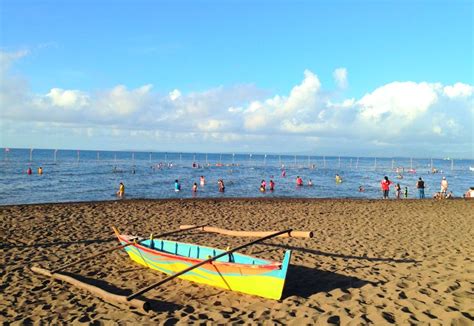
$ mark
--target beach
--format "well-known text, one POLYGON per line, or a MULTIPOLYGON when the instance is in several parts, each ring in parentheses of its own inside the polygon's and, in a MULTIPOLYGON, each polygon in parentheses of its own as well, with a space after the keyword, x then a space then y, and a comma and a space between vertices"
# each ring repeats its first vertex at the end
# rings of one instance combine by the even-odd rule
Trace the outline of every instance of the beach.
MULTIPOLYGON (((474 200, 442 200, 296 199, 292 198, 252 199, 217 199, 131 200, 96 202, 0 206, 0 262, 1 266, 0 305, 0 321, 24 324, 41 321, 47 324, 75 323, 110 324, 117 322, 148 324, 230 323, 251 324, 259 323, 299 325, 312 324, 374 325, 393 324, 473 325, 474 316, 474 200), (184 224, 206 224, 232 230, 281 230, 288 229, 313 231, 314 237, 310 239, 292 238, 271 239, 241 251, 258 257, 281 261, 285 249, 293 249, 293 254, 282 299, 277 301, 228 291, 177 279, 144 295, 154 304, 152 310, 146 313, 124 306, 107 303, 87 292, 33 273, 29 267, 38 266, 51 269, 117 245, 111 227, 116 226, 125 234, 147 236, 177 229, 184 224)), ((70 268, 68 272, 81 275, 84 280, 117 292, 130 293, 164 278, 164 274, 144 268, 130 260, 123 249, 70 268)), ((188 231, 166 238, 221 248, 233 247, 252 240, 195 231, 188 231)))

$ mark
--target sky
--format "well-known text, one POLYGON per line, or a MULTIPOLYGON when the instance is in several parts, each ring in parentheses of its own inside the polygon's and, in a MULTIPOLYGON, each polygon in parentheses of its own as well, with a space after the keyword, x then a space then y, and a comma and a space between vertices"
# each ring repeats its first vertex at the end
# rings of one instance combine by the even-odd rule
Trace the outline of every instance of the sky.
POLYGON ((473 27, 474 5, 472 1, 323 1, 89 1, 0 0, 0 147, 163 151, 280 153, 322 155, 443 157, 474 158, 474 48, 473 27))

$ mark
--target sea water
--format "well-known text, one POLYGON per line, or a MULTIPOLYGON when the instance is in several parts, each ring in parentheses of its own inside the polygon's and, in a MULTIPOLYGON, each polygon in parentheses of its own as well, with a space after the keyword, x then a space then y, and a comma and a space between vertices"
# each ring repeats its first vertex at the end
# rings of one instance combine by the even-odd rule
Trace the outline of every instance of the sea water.
MULTIPOLYGON (((125 198, 132 199, 140 198, 155 199, 160 198, 283 197, 322 198, 381 198, 380 181, 385 176, 395 183, 399 183, 403 190, 408 187, 408 198, 417 198, 416 182, 420 176, 425 180, 425 193, 428 198, 438 191, 443 176, 447 178, 449 186, 455 197, 460 197, 470 187, 474 186, 474 173, 468 168, 474 165, 473 160, 389 158, 373 158, 248 154, 224 154, 91 151, 28 149, 11 149, 4 151, 0 163, 0 205, 15 204, 115 200, 120 181, 125 184, 125 198), (261 180, 266 180, 267 186, 271 177, 276 184, 275 191, 259 192, 261 180), (224 193, 219 192, 217 182, 223 178, 226 187, 224 193), (295 180, 298 175, 302 178, 305 185, 297 188, 295 180), (175 179, 180 180, 181 192, 174 192, 175 179), (198 183, 198 193, 193 193, 191 189, 194 182, 198 183), (342 176, 343 183, 335 183, 335 174, 342 176), (206 184, 200 187, 200 175, 205 176, 206 184), (38 175, 37 170, 41 165, 44 175, 38 175), (397 168, 401 171, 402 179, 397 178, 397 168), (33 174, 27 175, 28 166, 32 168, 33 174), (314 186, 306 186, 310 178, 314 186), (438 169, 438 173, 432 173, 432 168, 438 169), (282 170, 286 170, 286 176, 282 177, 282 170), (364 188, 363 192, 358 191, 360 186, 364 188), (193 162, 200 167, 193 167, 193 162)), ((390 197, 395 197, 393 184, 390 197)))

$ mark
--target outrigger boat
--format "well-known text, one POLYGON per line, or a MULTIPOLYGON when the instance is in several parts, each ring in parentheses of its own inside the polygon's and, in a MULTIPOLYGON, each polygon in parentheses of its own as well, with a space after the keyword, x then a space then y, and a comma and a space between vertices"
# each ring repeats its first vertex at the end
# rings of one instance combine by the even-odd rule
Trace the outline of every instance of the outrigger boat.
POLYGON ((291 251, 287 250, 281 263, 237 253, 237 251, 250 246, 275 237, 298 237, 309 238, 313 236, 312 232, 287 230, 275 232, 234 231, 205 226, 185 225, 176 230, 159 234, 157 238, 171 235, 181 232, 198 229, 205 232, 219 233, 233 236, 256 237, 260 238, 231 249, 222 250, 203 246, 153 238, 149 239, 120 234, 118 230, 113 229, 121 244, 104 250, 87 257, 82 258, 50 270, 37 266, 30 267, 33 272, 65 282, 94 294, 108 302, 124 304, 147 312, 151 305, 142 295, 147 292, 165 284, 178 277, 183 279, 243 293, 251 294, 273 299, 281 299, 291 255, 291 251), (124 249, 135 262, 170 275, 160 280, 127 296, 110 292, 92 284, 81 281, 69 273, 63 273, 66 269, 102 256, 118 249, 124 249))
POLYGON ((219 258, 208 262, 178 277, 182 279, 225 289, 277 300, 281 298, 291 257, 291 249, 285 252, 282 262, 275 262, 238 253, 225 254, 226 250, 186 243, 157 239, 147 239, 121 234, 115 229, 116 235, 121 243, 128 254, 132 260, 142 265, 169 275, 173 275, 188 268, 217 256, 223 255, 219 258))

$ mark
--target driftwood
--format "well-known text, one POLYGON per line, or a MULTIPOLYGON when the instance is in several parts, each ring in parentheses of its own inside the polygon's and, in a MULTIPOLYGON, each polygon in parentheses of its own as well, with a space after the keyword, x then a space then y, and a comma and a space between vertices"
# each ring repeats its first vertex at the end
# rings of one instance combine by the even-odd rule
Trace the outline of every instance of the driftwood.
POLYGON ((95 295, 103 299, 104 301, 115 304, 125 304, 143 311, 148 312, 150 308, 150 304, 146 301, 141 300, 135 298, 131 300, 127 300, 127 296, 114 294, 106 291, 105 290, 90 284, 85 283, 73 277, 64 274, 56 273, 52 273, 51 271, 38 267, 32 267, 31 270, 36 273, 69 283, 74 286, 90 292, 95 295))
POLYGON ((156 283, 146 287, 128 296, 126 300, 135 300, 136 297, 141 295, 153 289, 170 281, 179 276, 197 268, 203 265, 211 262, 217 259, 225 256, 231 254, 236 251, 250 246, 268 239, 272 238, 277 237, 282 234, 289 233, 293 230, 289 229, 288 230, 280 231, 272 233, 250 242, 226 251, 222 253, 208 259, 200 262, 170 276, 156 283))
MULTIPOLYGON (((215 227, 208 226, 204 226, 199 228, 201 231, 208 232, 217 233, 231 236, 248 237, 262 237, 270 235, 275 233, 277 231, 240 231, 228 230, 215 227)), ((279 237, 292 237, 309 238, 313 238, 313 232, 309 231, 289 231, 278 236, 279 237)), ((183 229, 187 229, 196 226, 194 225, 181 225, 180 228, 183 229)))

